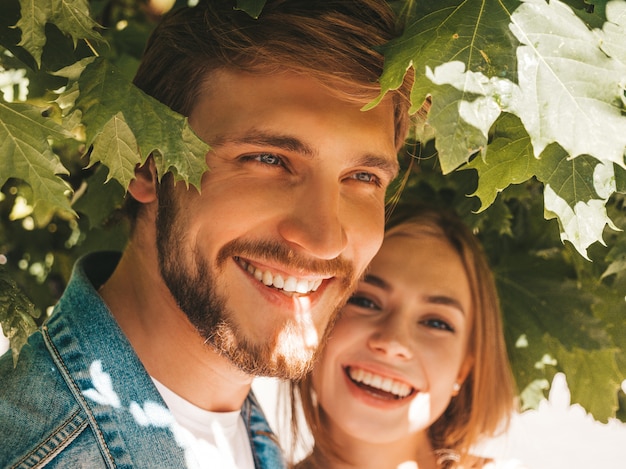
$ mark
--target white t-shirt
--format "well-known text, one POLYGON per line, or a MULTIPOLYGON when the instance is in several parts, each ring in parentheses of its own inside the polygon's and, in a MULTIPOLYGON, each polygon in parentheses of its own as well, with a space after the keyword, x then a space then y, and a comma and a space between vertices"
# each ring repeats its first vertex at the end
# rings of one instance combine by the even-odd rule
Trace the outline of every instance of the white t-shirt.
POLYGON ((254 469, 254 463, 247 431, 243 420, 240 416, 240 411, 228 412, 210 412, 198 407, 176 394, 152 377, 154 383, 177 423, 177 427, 172 429, 178 444, 184 449, 187 468, 254 469))

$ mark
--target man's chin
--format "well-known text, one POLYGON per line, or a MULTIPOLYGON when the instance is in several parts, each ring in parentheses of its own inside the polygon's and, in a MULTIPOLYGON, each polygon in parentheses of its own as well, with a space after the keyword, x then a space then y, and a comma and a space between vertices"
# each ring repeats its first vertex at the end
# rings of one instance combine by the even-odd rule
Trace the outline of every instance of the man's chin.
POLYGON ((305 331, 300 328, 286 327, 276 334, 270 340, 245 338, 231 329, 228 325, 221 323, 207 342, 217 352, 228 359, 233 365, 245 373, 254 376, 270 377, 288 380, 298 380, 311 370, 318 346, 317 332, 305 331))

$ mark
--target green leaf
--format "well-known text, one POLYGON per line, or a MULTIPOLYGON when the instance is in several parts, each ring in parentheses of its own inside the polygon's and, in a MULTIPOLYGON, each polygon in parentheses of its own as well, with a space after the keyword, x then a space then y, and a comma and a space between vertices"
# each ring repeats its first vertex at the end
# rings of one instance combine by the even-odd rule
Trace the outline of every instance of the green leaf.
MULTIPOLYGON (((11 177, 21 179, 29 184, 32 190, 32 204, 38 209, 37 213, 48 214, 57 211, 73 214, 68 196, 71 192, 70 186, 56 175, 69 173, 53 152, 48 139, 52 138, 61 139, 73 136, 51 117, 46 116, 53 108, 40 108, 26 103, 5 103, 0 100, 0 155, 4 155, 0 161, 0 187, 11 177)), ((40 217, 40 224, 46 221, 40 217)))
POLYGON ((566 372, 573 400, 580 403, 597 417, 605 419, 616 410, 617 390, 619 386, 615 344, 604 323, 592 313, 592 306, 598 299, 572 280, 568 280, 573 274, 562 261, 521 254, 503 258, 493 267, 501 299, 510 358, 514 368, 519 389, 526 389, 526 405, 536 402, 537 384, 546 380, 550 382, 557 371, 566 372), (591 386, 588 380, 603 384, 591 386), (534 383, 536 387, 526 388, 534 383))
POLYGON ((543 166, 544 171, 539 171, 538 178, 543 179, 546 184, 544 192, 544 201, 547 219, 553 215, 557 215, 561 229, 561 239, 570 241, 583 257, 588 258, 587 250, 590 245, 598 241, 604 244, 603 237, 604 227, 608 226, 614 230, 618 229, 608 215, 606 208, 607 199, 615 190, 615 174, 613 170, 615 166, 598 163, 595 159, 585 156, 581 156, 571 160, 554 160, 554 165, 549 163, 543 166))
POLYGON ((107 166, 99 165, 90 177, 86 179, 84 190, 77 192, 77 198, 73 205, 74 209, 83 216, 86 216, 89 223, 89 228, 93 229, 102 225, 103 223, 115 209, 119 209, 123 205, 125 192, 121 185, 114 179, 109 176, 107 166))
POLYGON ((21 30, 22 34, 19 45, 23 47, 32 55, 39 67, 41 63, 41 57, 46 40, 45 27, 47 23, 54 23, 61 32, 71 37, 75 47, 78 39, 88 39, 100 41, 102 36, 93 29, 99 25, 90 17, 88 0, 20 0, 21 10, 21 17, 15 26, 21 30))
POLYGON ((516 116, 505 113, 500 116, 496 123, 492 142, 488 146, 485 158, 475 157, 464 169, 475 169, 479 174, 478 188, 472 195, 481 198, 481 211, 490 206, 494 201, 498 193, 502 191, 512 184, 520 184, 528 180, 536 174, 539 161, 534 157, 530 140, 520 120, 516 116))
POLYGON ((382 89, 381 98, 387 90, 399 88, 407 70, 412 66, 416 75, 412 96, 413 111, 417 110, 432 87, 425 77, 426 67, 433 69, 448 62, 457 61, 463 63, 466 69, 483 73, 487 76, 510 77, 515 80, 515 64, 514 50, 515 44, 508 29, 508 22, 512 10, 520 3, 514 0, 448 1, 433 2, 424 0, 415 2, 415 7, 408 13, 403 34, 384 46, 385 63, 381 81, 382 89))
MULTIPOLYGON (((520 93, 515 95, 507 110, 520 116, 532 140, 535 155, 539 155, 547 145, 556 142, 571 156, 590 155, 601 161, 615 163, 624 167, 624 150, 626 146, 626 117, 622 112, 622 106, 626 63, 609 56, 601 49, 602 42, 569 8, 559 1, 527 0, 513 13, 511 28, 513 33, 522 44, 517 50, 519 89, 520 93)), ((622 30, 620 40, 623 45, 624 34, 622 30)))
POLYGON ((241 10, 245 12, 254 19, 258 19, 265 5, 266 0, 237 0, 237 4, 236 9, 241 10))
POLYGON ((540 162, 537 166, 537 178, 546 185, 550 185, 553 191, 571 207, 574 208, 578 202, 587 202, 591 200, 600 198, 594 186, 594 171, 599 161, 589 155, 584 155, 571 159, 567 159, 567 154, 554 144, 541 155, 540 162))
POLYGON ((615 176, 616 186, 616 192, 623 193, 621 194, 626 194, 626 169, 623 168, 616 165, 614 165, 615 176))
POLYGON ((103 127, 101 131, 95 138, 93 142, 93 150, 90 155, 90 166, 98 162, 103 162, 109 169, 108 177, 105 183, 112 178, 116 179, 123 187, 128 187, 131 181, 134 177, 134 172, 137 161, 137 152, 138 148, 134 135, 126 123, 121 112, 112 117, 103 127))
POLYGON ((570 351, 552 344, 556 351, 555 356, 557 360, 559 369, 565 373, 572 396, 572 401, 580 404, 598 420, 606 423, 608 419, 614 416, 618 406, 618 392, 622 380, 622 376, 617 366, 615 355, 619 351, 615 348, 607 348, 599 350, 586 350, 576 347, 570 351))
POLYGON ((30 334, 36 330, 36 325, 33 319, 39 316, 33 305, 16 284, 6 273, 4 269, 0 269, 0 322, 4 335, 9 339, 12 352, 14 365, 16 366, 20 350, 26 342, 30 334))
MULTIPOLYGON (((154 153, 159 155, 155 158, 160 177, 168 171, 174 172, 175 180, 180 180, 199 188, 201 176, 207 168, 205 156, 209 148, 190 128, 186 118, 176 113, 158 101, 142 92, 130 82, 113 66, 105 60, 97 59, 86 67, 78 81, 80 92, 75 101, 76 108, 82 112, 82 123, 86 126, 87 146, 93 145, 93 152, 97 161, 101 161, 108 166, 111 171, 110 176, 116 179, 126 189, 131 178, 135 165, 144 163, 149 155, 154 153)), ((68 92, 75 93, 74 89, 70 87, 68 92)))
POLYGON ((606 20, 606 4, 612 0, 564 0, 564 3, 570 6, 573 10, 585 23, 591 27, 601 28, 606 20))

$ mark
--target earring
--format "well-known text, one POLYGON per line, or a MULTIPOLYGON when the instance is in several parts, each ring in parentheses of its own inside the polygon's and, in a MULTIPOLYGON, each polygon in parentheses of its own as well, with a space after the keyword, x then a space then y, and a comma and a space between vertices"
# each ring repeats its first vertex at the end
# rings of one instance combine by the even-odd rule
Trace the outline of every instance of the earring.
POLYGON ((461 386, 458 382, 455 382, 452 389, 454 394, 455 395, 459 393, 461 386))

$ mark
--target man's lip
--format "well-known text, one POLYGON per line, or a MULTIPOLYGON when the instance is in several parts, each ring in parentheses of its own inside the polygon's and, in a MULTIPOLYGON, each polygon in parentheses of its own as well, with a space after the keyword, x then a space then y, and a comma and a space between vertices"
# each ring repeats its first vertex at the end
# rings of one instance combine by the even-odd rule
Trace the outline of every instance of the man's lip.
POLYGON ((288 274, 285 270, 272 267, 235 256, 233 259, 238 266, 257 281, 262 284, 268 287, 272 287, 281 292, 290 295, 309 295, 317 291, 324 281, 332 277, 325 275, 316 275, 310 274, 306 275, 298 274, 288 274))

